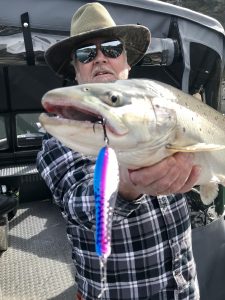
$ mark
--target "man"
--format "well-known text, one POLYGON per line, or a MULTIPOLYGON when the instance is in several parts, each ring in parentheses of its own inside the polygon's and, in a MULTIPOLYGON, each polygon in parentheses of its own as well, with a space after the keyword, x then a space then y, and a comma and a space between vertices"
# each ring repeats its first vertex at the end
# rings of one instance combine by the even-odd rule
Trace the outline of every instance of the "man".
MULTIPOLYGON (((191 230, 186 198, 181 194, 191 189, 197 180, 200 170, 199 166, 193 166, 193 155, 177 153, 172 157, 168 158, 157 164, 134 171, 120 169, 120 182, 119 191, 113 216, 112 237, 112 251, 107 264, 107 288, 101 299, 149 299, 153 300, 182 299, 199 299, 198 287, 191 243, 191 230)), ((71 37, 50 47, 46 53, 46 61, 55 72, 66 77, 76 76, 77 84, 114 81, 118 79, 127 79, 131 67, 141 59, 148 47, 150 40, 150 32, 146 27, 138 25, 116 25, 106 9, 100 3, 90 3, 83 6, 74 14, 71 24, 71 37)), ((100 270, 98 257, 95 252, 95 238, 94 234, 95 218, 93 183, 93 174, 95 162, 79 153, 74 152, 63 145, 52 136, 43 140, 43 147, 39 154, 37 159, 39 171, 52 191, 54 199, 61 208, 68 225, 67 232, 72 245, 73 257, 77 272, 76 279, 78 290, 77 299, 93 300, 98 298, 101 291, 100 270)))

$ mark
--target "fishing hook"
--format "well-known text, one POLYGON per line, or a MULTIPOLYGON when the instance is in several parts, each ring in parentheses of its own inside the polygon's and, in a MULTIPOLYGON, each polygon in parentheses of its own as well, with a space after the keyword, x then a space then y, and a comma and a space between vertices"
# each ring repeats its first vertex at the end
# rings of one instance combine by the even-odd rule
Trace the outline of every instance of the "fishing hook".
POLYGON ((109 139, 107 135, 106 128, 106 120, 107 119, 103 118, 102 119, 97 121, 93 123, 93 130, 95 133, 95 124, 98 123, 96 124, 101 124, 103 128, 104 140, 107 146, 108 144, 109 146, 109 139))

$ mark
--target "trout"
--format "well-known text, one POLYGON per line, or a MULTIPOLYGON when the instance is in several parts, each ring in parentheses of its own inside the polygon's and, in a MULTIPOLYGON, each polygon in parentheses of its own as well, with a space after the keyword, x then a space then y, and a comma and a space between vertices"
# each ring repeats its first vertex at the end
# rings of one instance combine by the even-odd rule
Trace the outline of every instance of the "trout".
POLYGON ((131 169, 136 169, 152 165, 177 152, 194 152, 194 164, 201 165, 202 170, 198 182, 200 197, 205 204, 209 204, 218 196, 218 184, 225 186, 225 116, 219 112, 192 96, 181 91, 171 86, 157 81, 144 79, 129 79, 127 80, 120 80, 110 83, 93 83, 55 89, 48 92, 43 96, 42 103, 45 110, 50 114, 42 113, 39 119, 45 130, 60 141, 66 146, 74 150, 89 156, 97 156, 99 149, 105 145, 102 121, 103 120, 110 147, 115 150, 119 164, 131 169))

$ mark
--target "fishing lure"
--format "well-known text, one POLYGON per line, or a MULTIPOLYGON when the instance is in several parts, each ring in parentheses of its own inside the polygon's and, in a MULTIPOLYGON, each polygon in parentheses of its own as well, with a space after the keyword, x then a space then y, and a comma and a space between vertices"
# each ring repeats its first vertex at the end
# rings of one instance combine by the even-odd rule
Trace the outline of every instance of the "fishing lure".
POLYGON ((113 212, 117 195, 119 182, 119 168, 117 158, 114 150, 108 146, 108 139, 107 141, 107 145, 100 149, 96 162, 94 174, 94 193, 95 197, 96 217, 96 231, 95 242, 96 252, 99 257, 100 265, 101 287, 101 291, 98 298, 101 298, 106 289, 107 281, 107 259, 111 252, 111 239, 112 217, 113 212))

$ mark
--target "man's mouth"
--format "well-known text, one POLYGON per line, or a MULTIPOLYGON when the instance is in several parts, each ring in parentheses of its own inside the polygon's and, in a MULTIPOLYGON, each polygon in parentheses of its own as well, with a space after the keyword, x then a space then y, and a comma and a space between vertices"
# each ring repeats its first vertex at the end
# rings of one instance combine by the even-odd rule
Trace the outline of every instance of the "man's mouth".
POLYGON ((95 74, 94 77, 108 75, 112 75, 110 73, 106 72, 99 72, 95 74))
POLYGON ((102 69, 104 70, 98 69, 97 71, 96 69, 93 75, 95 75, 93 77, 101 76, 108 75, 113 75, 113 73, 108 70, 102 69))

